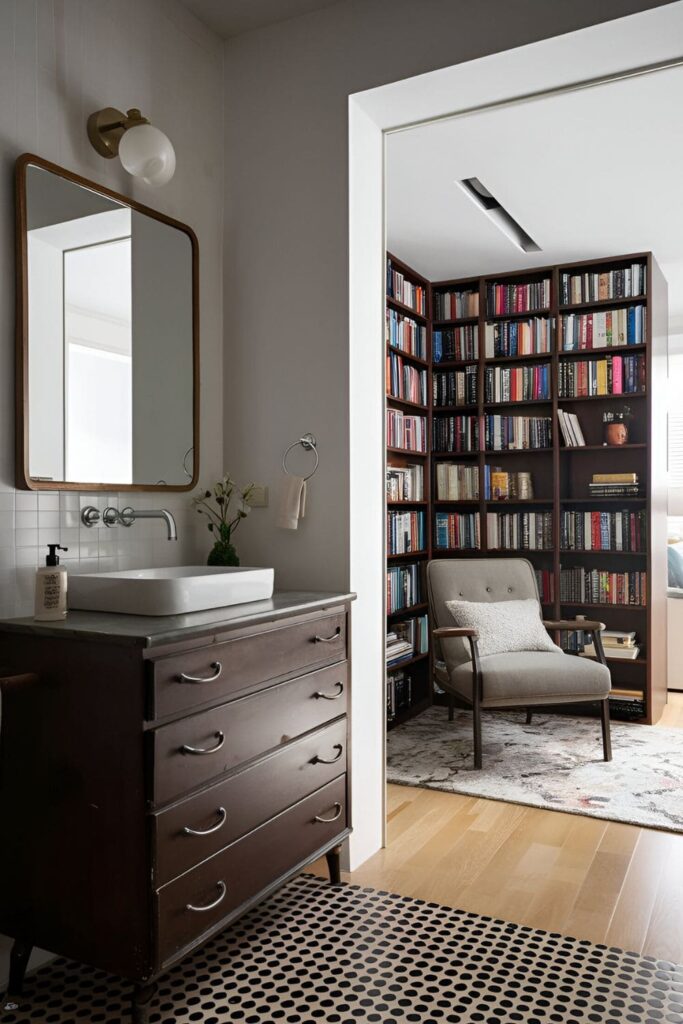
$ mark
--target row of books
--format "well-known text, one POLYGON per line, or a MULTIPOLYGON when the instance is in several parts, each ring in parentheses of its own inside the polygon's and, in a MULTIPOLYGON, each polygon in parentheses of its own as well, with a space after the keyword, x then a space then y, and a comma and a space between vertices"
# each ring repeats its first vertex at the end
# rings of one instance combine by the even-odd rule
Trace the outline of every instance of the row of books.
POLYGON ((473 466, 439 461, 436 466, 436 496, 439 501, 479 500, 479 471, 477 465, 473 466))
POLYGON ((552 446, 551 418, 547 417, 517 417, 493 415, 487 415, 483 417, 484 423, 484 440, 486 450, 500 451, 505 450, 519 450, 548 448, 552 446))
POLYGON ((505 321, 485 325, 485 358, 510 357, 537 354, 546 354, 551 352, 554 321, 546 317, 535 317, 527 320, 505 321))
POLYGON ((581 429, 577 415, 568 413, 564 410, 558 409, 558 419, 562 436, 566 447, 581 447, 586 445, 585 438, 581 429))
POLYGON ((561 327, 562 351, 586 350, 642 344, 646 342, 646 315, 644 306, 640 305, 620 309, 577 314, 569 314, 561 316, 561 327))
POLYGON ((592 271, 576 272, 565 271, 560 274, 560 300, 563 305, 636 297, 646 295, 646 265, 636 262, 627 267, 599 272, 592 271))
POLYGON ((551 369, 548 363, 515 367, 489 367, 485 368, 484 389, 484 402, 487 403, 541 400, 550 398, 550 389, 551 369))
POLYGON ((561 363, 559 369, 559 396, 564 398, 577 397, 644 393, 646 384, 646 365, 644 357, 640 354, 627 356, 616 355, 598 359, 585 360, 577 359, 561 363))
POLYGON ((479 316, 479 290, 465 289, 455 290, 451 289, 443 291, 435 291, 433 296, 434 312, 434 319, 438 321, 445 321, 479 316))
POLYGON ((409 618, 392 624, 386 635, 386 663, 388 667, 416 656, 428 652, 429 633, 428 626, 428 616, 424 615, 409 618))
POLYGON ((547 511, 531 512, 487 512, 487 543, 490 550, 500 549, 511 550, 550 550, 553 546, 553 514, 547 511))
POLYGON ((411 465, 404 467, 388 465, 386 472, 386 496, 388 501, 424 501, 424 473, 422 465, 411 465))
POLYGON ((388 555, 406 554, 425 550, 427 546, 427 540, 425 530, 425 511, 387 511, 387 551, 388 555))
POLYGON ((387 393, 395 398, 427 406, 427 372, 408 363, 398 354, 389 351, 387 355, 387 393))
POLYGON ((408 280, 402 273, 394 268, 391 260, 387 260, 387 270, 386 287, 388 296, 399 301, 422 315, 425 315, 426 305, 426 290, 423 286, 417 285, 408 280))
POLYGON ((399 410, 388 408, 386 412, 386 425, 387 443, 388 447, 403 449, 407 451, 426 452, 427 448, 427 419, 423 416, 406 415, 399 410))
POLYGON ((411 673, 403 670, 391 673, 387 676, 386 685, 387 722, 393 722, 398 713, 411 707, 413 686, 411 673))
MULTIPOLYGON (((638 643, 635 631, 602 630, 600 635, 606 657, 618 660, 636 660, 640 655, 641 648, 638 643)), ((596 653, 592 637, 587 637, 583 652, 587 657, 595 657, 596 653)), ((621 692, 615 695, 620 696, 621 692)))
POLYGON ((560 521, 560 547, 566 550, 595 550, 629 552, 643 552, 646 548, 647 514, 645 510, 633 510, 626 509, 614 511, 562 511, 560 521))
POLYGON ((440 549, 457 549, 461 550, 476 549, 481 548, 480 523, 479 513, 453 513, 437 512, 435 516, 435 548, 440 549))
POLYGON ((479 450, 479 419, 475 416, 435 416, 432 425, 432 433, 433 451, 438 452, 475 452, 479 450))
POLYGON ((420 567, 418 563, 410 563, 396 566, 392 566, 387 569, 387 615, 423 602, 420 567))
POLYGON ((462 361, 478 358, 478 325, 474 324, 441 330, 432 330, 432 355, 434 363, 450 361, 462 361))
POLYGON ((554 594, 555 590, 554 581, 554 574, 552 570, 546 569, 535 570, 537 586, 540 600, 543 604, 552 604, 554 601, 554 594))
POLYGON ((550 304, 550 278, 528 283, 509 283, 502 284, 488 283, 486 287, 486 309, 487 315, 502 315, 510 313, 519 313, 548 308, 550 304))
POLYGON ((560 600, 567 603, 645 606, 647 591, 647 573, 643 571, 623 572, 611 572, 607 570, 589 569, 582 567, 561 569, 560 576, 560 600))
POLYGON ((435 407, 475 404, 478 402, 478 369, 477 365, 466 366, 463 371, 446 371, 434 372, 432 377, 433 403, 435 407))
POLYGON ((596 498, 605 497, 640 496, 641 492, 638 475, 633 472, 623 472, 621 473, 601 473, 593 474, 589 488, 590 496, 596 498))
POLYGON ((427 360, 427 331, 425 326, 419 324, 407 316, 387 307, 385 315, 385 337, 387 344, 408 354, 423 360, 427 360))
POLYGON ((502 467, 484 465, 484 498, 488 501, 506 500, 520 498, 526 501, 529 496, 528 489, 530 485, 530 476, 529 472, 503 470, 502 467))

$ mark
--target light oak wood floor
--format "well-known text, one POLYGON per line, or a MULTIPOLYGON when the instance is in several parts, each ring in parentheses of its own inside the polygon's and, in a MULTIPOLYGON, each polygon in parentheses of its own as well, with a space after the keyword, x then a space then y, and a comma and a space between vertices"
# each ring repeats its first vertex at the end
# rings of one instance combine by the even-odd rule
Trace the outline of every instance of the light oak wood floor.
MULTIPOLYGON (((614 822, 416 788, 390 785, 387 794, 388 820, 388 846, 351 874, 344 873, 345 880, 511 921, 683 963, 683 836, 614 822)), ((674 694, 659 725, 683 727, 683 695, 674 694)), ((324 860, 313 867, 317 874, 326 875, 324 860)))

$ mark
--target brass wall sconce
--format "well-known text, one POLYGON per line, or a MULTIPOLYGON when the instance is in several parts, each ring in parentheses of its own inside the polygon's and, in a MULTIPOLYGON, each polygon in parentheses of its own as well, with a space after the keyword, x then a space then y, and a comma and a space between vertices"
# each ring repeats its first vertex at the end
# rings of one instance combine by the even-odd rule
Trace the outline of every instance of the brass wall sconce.
POLYGON ((118 156, 125 170, 132 175, 140 178, 150 185, 160 186, 170 181, 175 171, 176 161, 173 145, 168 137, 146 119, 138 108, 131 108, 125 113, 113 107, 107 107, 91 114, 87 123, 88 138, 96 151, 107 160, 118 156))

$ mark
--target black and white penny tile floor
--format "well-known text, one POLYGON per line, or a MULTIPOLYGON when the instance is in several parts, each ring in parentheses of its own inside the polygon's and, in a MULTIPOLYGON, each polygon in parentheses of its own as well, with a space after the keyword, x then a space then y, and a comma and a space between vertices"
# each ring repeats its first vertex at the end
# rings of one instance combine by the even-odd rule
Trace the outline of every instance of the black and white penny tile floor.
MULTIPOLYGON (((683 1024, 683 967, 636 954, 350 884, 335 888, 308 874, 300 877, 161 978, 149 1024, 221 1024, 225 1022, 303 1024, 354 1024, 359 1021, 405 1024, 412 1022, 563 1024, 576 1021, 601 1024, 683 1024)), ((0 1011, 0 1024, 129 1024, 130 986, 105 974, 59 958, 27 979, 22 1004, 18 1011, 0 1011)))

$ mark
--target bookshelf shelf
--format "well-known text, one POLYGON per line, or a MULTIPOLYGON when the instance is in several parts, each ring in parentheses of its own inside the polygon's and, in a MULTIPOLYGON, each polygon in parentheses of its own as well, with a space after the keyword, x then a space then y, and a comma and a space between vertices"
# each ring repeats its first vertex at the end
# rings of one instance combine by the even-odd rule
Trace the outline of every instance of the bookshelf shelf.
POLYGON ((418 559, 427 557, 429 551, 423 550, 402 553, 396 554, 387 554, 387 560, 392 562, 397 561, 418 559))
POLYGON ((391 345, 387 345, 387 350, 392 353, 399 356, 408 361, 416 364, 424 368, 429 368, 430 366, 428 361, 414 355, 410 354, 395 346, 391 345))
MULTIPOLYGON (((539 573, 543 571, 544 596, 555 595, 541 606, 546 617, 601 616, 613 629, 636 629, 641 652, 639 659, 609 659, 614 686, 644 691, 646 713, 638 720, 651 723, 659 718, 666 699, 666 535, 653 510, 662 506, 666 485, 666 451, 651 430, 654 409, 661 408, 666 385, 667 286, 651 253, 645 252, 479 277, 431 283, 392 256, 391 260, 410 282, 427 290, 426 318, 389 299, 389 305, 427 327, 427 359, 411 361, 428 372, 429 408, 419 410, 427 419, 428 452, 389 449, 390 461, 424 465, 424 503, 388 503, 388 508, 423 508, 430 547, 423 553, 388 561, 389 566, 412 560, 424 567, 429 558, 529 558, 539 573), (647 512, 647 550, 637 551, 560 548, 560 511, 571 510, 619 513, 621 509, 647 512), (633 355, 643 357, 646 392, 559 397, 559 374, 576 360, 592 361, 633 355), (560 571, 581 568, 586 571, 643 572, 647 575, 646 605, 625 605, 561 601, 560 571), (639 343, 563 351, 563 316, 622 309, 640 305, 643 313, 627 319, 628 331, 638 330, 639 343), (637 263, 645 268, 645 295, 562 304, 563 276, 624 272, 637 263), (553 547, 541 549, 487 548, 487 514, 520 515, 519 529, 535 511, 553 513, 553 547), (494 366, 531 374, 530 366, 544 367, 550 379, 550 397, 524 401, 485 402, 485 372, 494 366), (484 436, 494 437, 487 415, 551 420, 552 445, 544 448, 486 449, 484 436), (549 280, 549 304, 531 310, 492 315, 487 312, 487 293, 490 285, 531 285, 549 280), (470 368, 478 368, 478 401, 462 405, 434 406, 430 374, 470 368), (530 472, 536 498, 495 500, 484 498, 486 473, 495 466, 503 472, 530 472), (473 515, 479 515, 480 548, 436 548, 436 512, 461 516, 456 523, 471 538, 473 515), (639 495, 590 496, 589 486, 595 473, 636 472, 642 491, 639 495), (479 292, 479 315, 435 320, 437 294, 479 292), (470 437, 468 424, 454 422, 447 433, 443 417, 477 417, 481 448, 468 451, 434 451, 435 424, 439 424, 439 439, 470 437), (603 413, 632 407, 631 442, 620 447, 603 444, 603 413), (437 472, 444 487, 443 462, 463 467, 457 474, 465 494, 475 479, 480 497, 476 499, 448 499, 437 496, 437 472), (565 447, 557 413, 562 409, 577 416, 588 445, 565 447), (460 355, 474 345, 478 354, 474 358, 433 360, 432 336, 435 330, 441 332, 440 353, 460 355), (549 344, 548 351, 493 357, 487 354, 487 324, 489 352, 493 343, 505 350, 549 344), (543 322, 526 327, 519 324, 536 319, 543 322)), ((411 707, 398 713, 391 728, 433 703, 431 655, 409 666, 421 674, 411 707)), ((440 302, 439 311, 472 311, 472 298, 450 294, 450 306, 440 302)), ((390 624, 428 611, 426 602, 387 617, 390 624)), ((543 423, 515 433, 515 438, 543 437, 543 423)), ((524 288, 531 301, 546 301, 547 295, 524 288)), ((511 306, 520 293, 507 293, 511 306)), ((397 350, 407 362, 412 358, 397 350)))
POLYGON ((386 298, 387 303, 398 311, 411 317, 422 323, 426 323, 428 318, 411 307, 398 300, 388 296, 386 298))
POLYGON ((427 610, 428 606, 428 602, 422 602, 387 614, 387 617, 393 619, 400 617, 405 618, 412 617, 419 613, 427 610))
POLYGON ((387 393, 386 398, 388 402, 414 410, 417 414, 427 414, 429 407, 427 406, 397 397, 387 393))
POLYGON ((386 665, 387 672, 397 671, 409 666, 420 662, 429 658, 428 653, 423 653, 401 660, 386 665))
POLYGON ((417 506, 428 506, 429 502, 426 500, 387 500, 386 504, 390 507, 404 507, 409 508, 417 506))

